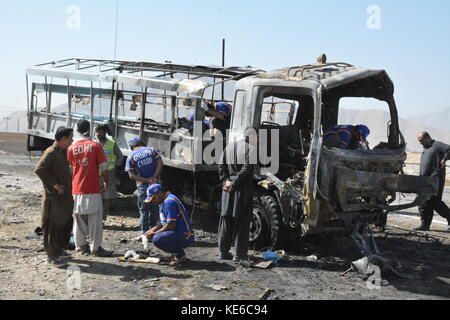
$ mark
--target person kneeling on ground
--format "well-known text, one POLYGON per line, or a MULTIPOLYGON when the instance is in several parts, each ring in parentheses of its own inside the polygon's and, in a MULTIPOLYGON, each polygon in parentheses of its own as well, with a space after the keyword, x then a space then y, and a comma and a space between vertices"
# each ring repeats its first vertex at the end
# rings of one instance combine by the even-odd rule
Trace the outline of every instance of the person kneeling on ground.
POLYGON ((194 243, 195 239, 194 231, 191 225, 190 218, 181 201, 176 196, 159 184, 152 184, 147 190, 147 197, 145 202, 159 205, 160 215, 160 222, 155 226, 145 233, 148 239, 158 248, 173 255, 173 259, 169 265, 177 265, 186 261, 186 255, 183 249, 189 247, 194 243))

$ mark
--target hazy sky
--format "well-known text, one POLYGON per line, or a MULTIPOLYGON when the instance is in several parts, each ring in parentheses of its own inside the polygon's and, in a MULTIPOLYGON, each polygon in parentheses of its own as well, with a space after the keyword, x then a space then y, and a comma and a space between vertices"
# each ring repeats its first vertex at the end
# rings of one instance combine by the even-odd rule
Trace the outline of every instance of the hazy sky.
MULTIPOLYGON (((288 66, 312 63, 320 53, 326 52, 330 61, 344 61, 355 65, 386 69, 396 86, 396 98, 400 116, 404 117, 449 108, 450 102, 450 0, 413 1, 393 0, 385 1, 344 0, 300 1, 227 0, 157 1, 120 0, 117 58, 156 61, 170 60, 177 63, 192 64, 221 64, 221 38, 227 38, 227 65, 250 65, 270 70, 288 66), (374 11, 366 12, 373 4, 380 9, 381 19, 377 20, 374 11)), ((93 57, 114 58, 115 15, 116 0, 71 0, 9 1, 0 1, 0 37, 1 41, 0 82, 0 112, 5 111, 4 107, 26 109, 25 68, 34 64, 72 57, 93 57), (74 16, 67 9, 74 5, 80 8, 80 29, 69 28, 68 24, 74 16)))

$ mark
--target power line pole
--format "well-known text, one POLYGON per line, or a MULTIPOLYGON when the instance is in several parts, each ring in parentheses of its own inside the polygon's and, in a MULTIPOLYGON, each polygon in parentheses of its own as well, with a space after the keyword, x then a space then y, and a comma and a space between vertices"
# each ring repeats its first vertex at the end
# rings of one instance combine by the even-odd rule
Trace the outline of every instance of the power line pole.
MULTIPOLYGON (((226 67, 225 66, 225 39, 222 39, 222 68, 226 67)), ((223 81, 221 87, 222 95, 222 102, 224 99, 224 85, 223 81)), ((223 78, 222 78, 222 81, 226 80, 223 78)))
POLYGON ((6 132, 9 132, 8 124, 8 120, 12 119, 9 117, 5 117, 2 119, 6 120, 6 132))

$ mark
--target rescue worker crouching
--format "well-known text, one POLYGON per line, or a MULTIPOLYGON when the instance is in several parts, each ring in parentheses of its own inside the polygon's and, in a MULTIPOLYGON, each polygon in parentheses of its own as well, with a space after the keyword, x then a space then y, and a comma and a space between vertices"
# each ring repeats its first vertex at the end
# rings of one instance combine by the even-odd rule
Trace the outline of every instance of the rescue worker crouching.
POLYGON ((173 258, 169 265, 178 265, 186 261, 187 258, 184 249, 190 246, 194 243, 195 239, 194 231, 191 224, 190 217, 182 203, 176 196, 159 184, 152 184, 147 190, 147 194, 146 203, 151 203, 155 205, 159 205, 160 217, 160 222, 144 234, 155 246, 164 251, 172 254, 173 258))

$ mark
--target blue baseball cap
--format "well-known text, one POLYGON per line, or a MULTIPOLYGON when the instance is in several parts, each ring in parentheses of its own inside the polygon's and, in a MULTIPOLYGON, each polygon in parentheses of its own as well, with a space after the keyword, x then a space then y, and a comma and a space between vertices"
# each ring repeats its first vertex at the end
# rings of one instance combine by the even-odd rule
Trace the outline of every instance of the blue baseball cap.
POLYGON ((356 128, 357 130, 360 134, 363 140, 366 140, 369 134, 370 134, 370 130, 367 126, 363 125, 357 125, 356 128))
POLYGON ((139 145, 144 145, 142 141, 137 137, 135 137, 129 140, 129 145, 131 149, 132 147, 132 149, 138 145, 141 144, 139 145))
POLYGON ((228 103, 222 102, 218 102, 220 103, 216 103, 215 107, 216 111, 218 111, 224 113, 225 115, 229 115, 231 113, 232 105, 228 103))
POLYGON ((146 203, 150 203, 152 200, 154 195, 162 191, 163 190, 163 186, 159 184, 152 184, 152 185, 148 187, 147 192, 147 197, 144 202, 146 203))

